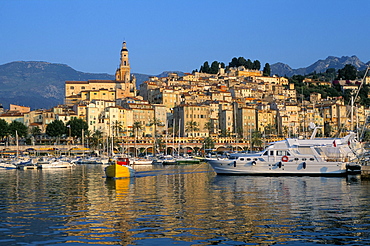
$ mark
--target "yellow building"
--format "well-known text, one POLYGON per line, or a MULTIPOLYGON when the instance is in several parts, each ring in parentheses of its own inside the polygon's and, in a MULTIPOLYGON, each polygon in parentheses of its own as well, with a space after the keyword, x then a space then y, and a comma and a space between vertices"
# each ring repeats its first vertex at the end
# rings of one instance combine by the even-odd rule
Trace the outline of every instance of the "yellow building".
POLYGON ((244 138, 250 138, 253 131, 257 130, 256 109, 252 107, 241 107, 237 109, 236 120, 236 132, 244 138))
POLYGON ((77 81, 65 81, 65 104, 79 103, 81 101, 90 101, 95 99, 100 100, 114 100, 118 98, 130 97, 131 96, 136 96, 136 78, 130 74, 130 67, 127 47, 126 46, 126 42, 123 42, 121 53, 120 65, 116 72, 116 80, 99 80, 77 81))
POLYGON ((265 133, 265 130, 269 128, 269 127, 273 127, 276 128, 276 122, 277 112, 276 110, 272 110, 267 109, 263 110, 258 110, 256 111, 257 125, 258 131, 262 133, 265 133))
POLYGON ((182 104, 174 107, 175 129, 180 124, 180 135, 190 137, 206 137, 209 135, 209 131, 207 128, 207 122, 210 122, 210 117, 209 119, 210 113, 209 106, 205 105, 198 105, 182 104))

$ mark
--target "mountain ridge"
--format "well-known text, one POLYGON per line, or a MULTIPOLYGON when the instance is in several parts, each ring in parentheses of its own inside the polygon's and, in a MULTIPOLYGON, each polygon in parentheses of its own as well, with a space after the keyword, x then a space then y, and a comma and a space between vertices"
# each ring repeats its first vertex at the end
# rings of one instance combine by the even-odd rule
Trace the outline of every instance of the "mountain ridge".
POLYGON ((360 71, 365 70, 367 65, 370 64, 370 61, 366 63, 362 62, 357 56, 353 55, 354 56, 344 56, 340 57, 330 56, 323 60, 319 60, 309 66, 305 68, 301 68, 293 69, 288 65, 280 62, 272 64, 270 67, 271 69, 271 74, 274 75, 285 76, 290 77, 294 75, 302 75, 309 74, 314 72, 318 73, 325 72, 329 68, 342 69, 346 64, 350 64, 356 67, 360 71))

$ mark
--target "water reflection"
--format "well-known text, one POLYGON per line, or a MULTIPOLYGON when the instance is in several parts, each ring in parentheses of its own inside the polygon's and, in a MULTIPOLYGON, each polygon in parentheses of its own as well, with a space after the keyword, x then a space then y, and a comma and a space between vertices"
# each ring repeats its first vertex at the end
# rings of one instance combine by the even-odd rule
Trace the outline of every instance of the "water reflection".
POLYGON ((207 164, 164 167, 160 166, 138 167, 138 176, 133 179, 105 179, 102 165, 83 165, 69 170, 12 170, 0 171, 0 243, 5 245, 28 244, 32 245, 62 243, 79 244, 146 245, 161 244, 194 245, 225 244, 229 245, 314 244, 369 244, 370 213, 367 208, 369 203, 369 182, 357 178, 287 177, 216 176, 207 164))

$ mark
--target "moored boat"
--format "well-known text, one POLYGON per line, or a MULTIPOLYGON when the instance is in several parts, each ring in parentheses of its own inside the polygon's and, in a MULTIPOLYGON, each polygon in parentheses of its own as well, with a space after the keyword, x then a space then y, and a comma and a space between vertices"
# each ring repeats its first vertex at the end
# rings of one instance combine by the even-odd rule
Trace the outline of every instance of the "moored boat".
POLYGON ((142 158, 132 158, 131 160, 130 158, 130 163, 133 165, 151 165, 153 161, 152 159, 142 158))
POLYGON ((42 169, 59 168, 70 168, 76 165, 73 163, 72 163, 66 159, 61 158, 61 159, 52 158, 50 159, 40 159, 37 163, 37 167, 42 169))
POLYGON ((360 143, 355 141, 355 133, 349 133, 346 137, 334 139, 318 139, 314 138, 308 139, 288 139, 272 143, 263 151, 258 153, 242 154, 231 154, 226 158, 207 158, 206 160, 212 167, 217 174, 250 175, 335 175, 333 176, 343 175, 354 170, 358 170, 360 166, 358 163, 359 159, 358 157, 362 150, 360 143))
POLYGON ((17 165, 13 164, 14 163, 1 162, 0 165, 0 169, 17 169, 17 165))
POLYGON ((198 164, 200 163, 200 159, 193 158, 189 157, 187 158, 183 157, 185 158, 177 158, 176 160, 176 164, 198 164))
POLYGON ((81 158, 76 161, 76 164, 105 164, 105 163, 103 158, 95 157, 84 157, 86 158, 81 158))

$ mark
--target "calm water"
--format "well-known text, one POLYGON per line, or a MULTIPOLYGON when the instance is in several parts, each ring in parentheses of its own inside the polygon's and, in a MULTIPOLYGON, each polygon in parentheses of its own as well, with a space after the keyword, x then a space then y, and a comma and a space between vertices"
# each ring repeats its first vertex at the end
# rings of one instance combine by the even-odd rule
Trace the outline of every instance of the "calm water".
POLYGON ((55 244, 72 245, 261 245, 312 245, 327 244, 370 245, 370 182, 354 178, 292 177, 216 176, 207 164, 163 167, 141 167, 138 171, 138 177, 133 179, 109 180, 103 178, 104 174, 103 167, 98 165, 80 165, 71 170, 0 170, 0 245, 51 245, 55 244))

